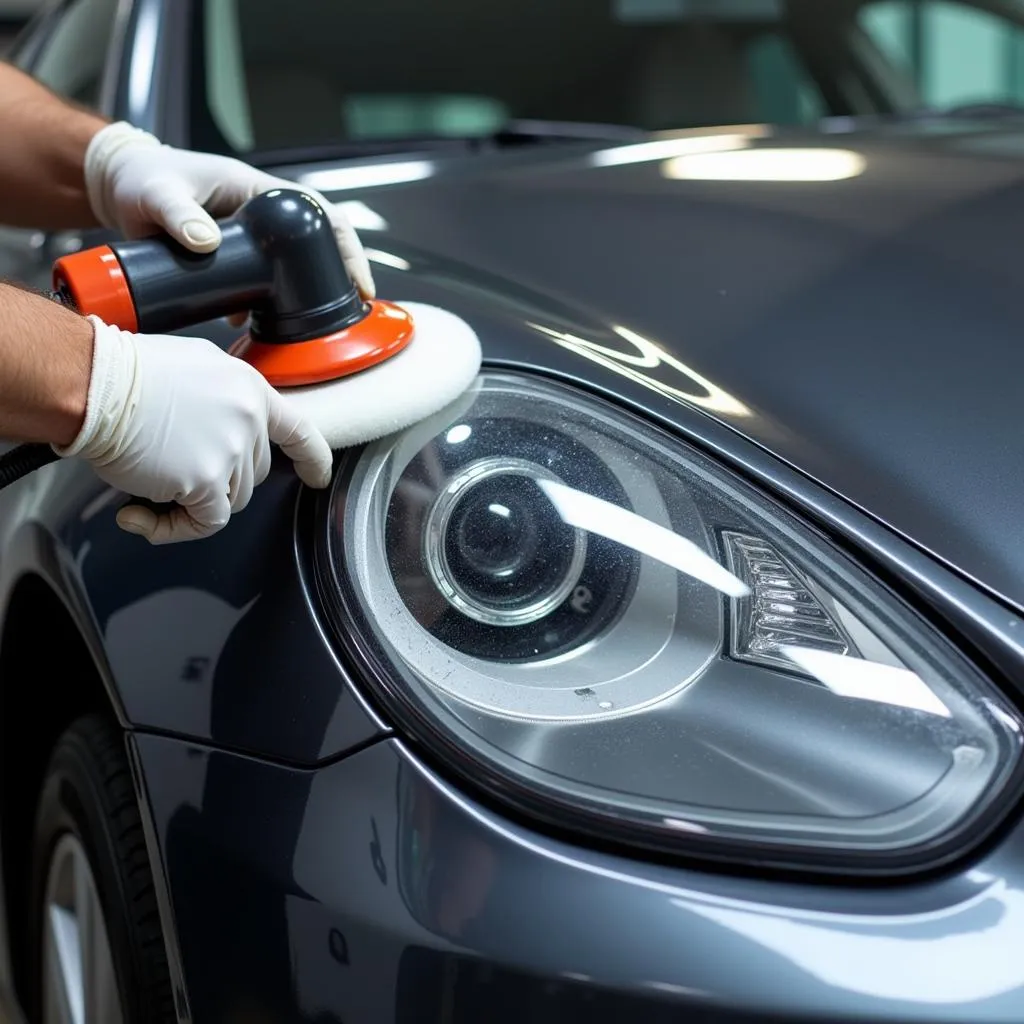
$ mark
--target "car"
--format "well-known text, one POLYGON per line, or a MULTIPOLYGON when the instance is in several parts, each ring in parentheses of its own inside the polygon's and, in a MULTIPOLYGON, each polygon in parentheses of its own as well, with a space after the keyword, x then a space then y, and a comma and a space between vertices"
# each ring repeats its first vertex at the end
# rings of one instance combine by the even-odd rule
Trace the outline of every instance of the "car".
MULTIPOLYGON (((8 58, 62 95, 178 144, 242 157, 343 204, 368 249, 381 298, 443 307, 476 331, 485 357, 479 378, 454 405, 396 435, 338 453, 331 488, 309 492, 282 458, 243 512, 205 541, 155 548, 117 528, 113 513, 126 499, 73 460, 48 465, 0 491, 0 992, 8 1019, 53 1022, 761 1022, 1018 1022, 1024 1018, 1024 507, 1020 245, 1024 223, 1024 136, 1018 68, 1024 13, 1007 1, 896 3, 873 0, 624 0, 470 4, 461 0, 377 0, 376 4, 213 0, 63 0, 42 5, 8 58)), ((113 238, 111 233, 3 230, 0 274, 44 291, 58 257, 113 238)), ((219 320, 184 329, 229 347, 239 330, 219 320)))

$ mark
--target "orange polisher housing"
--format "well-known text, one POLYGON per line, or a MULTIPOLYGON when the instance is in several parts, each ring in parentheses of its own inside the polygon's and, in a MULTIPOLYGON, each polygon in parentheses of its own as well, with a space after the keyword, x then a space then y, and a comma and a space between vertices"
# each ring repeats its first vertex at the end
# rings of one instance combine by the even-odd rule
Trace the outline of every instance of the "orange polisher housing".
POLYGON ((321 383, 337 379, 371 367, 397 354, 409 344, 413 337, 414 327, 411 315, 399 306, 376 298, 369 303, 369 311, 365 317, 348 327, 321 338, 298 342, 270 343, 256 341, 247 333, 231 346, 229 352, 254 366, 274 387, 290 387, 321 383))
POLYGON ((105 245, 91 248, 67 255, 55 261, 52 271, 53 290, 68 294, 78 311, 84 315, 94 315, 104 322, 135 333, 138 329, 138 318, 132 295, 119 260, 110 247, 105 245))

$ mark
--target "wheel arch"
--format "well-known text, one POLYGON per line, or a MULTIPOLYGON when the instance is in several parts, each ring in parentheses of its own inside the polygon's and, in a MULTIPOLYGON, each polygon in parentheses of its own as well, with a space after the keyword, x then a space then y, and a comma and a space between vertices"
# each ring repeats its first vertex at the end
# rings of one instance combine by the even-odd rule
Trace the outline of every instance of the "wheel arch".
POLYGON ((19 937, 27 934, 28 888, 32 829, 36 805, 51 752, 58 738, 73 721, 85 714, 100 713, 121 725, 121 716, 110 695, 90 647, 67 603, 41 574, 27 570, 11 586, 0 628, 0 859, 7 954, 11 972, 9 983, 22 1006, 27 993, 29 954, 19 937))

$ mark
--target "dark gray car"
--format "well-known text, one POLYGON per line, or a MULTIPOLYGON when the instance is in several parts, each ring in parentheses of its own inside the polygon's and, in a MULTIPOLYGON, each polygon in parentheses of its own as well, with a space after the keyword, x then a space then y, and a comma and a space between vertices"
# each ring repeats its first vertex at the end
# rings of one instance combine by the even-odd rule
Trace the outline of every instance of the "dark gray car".
MULTIPOLYGON (((64 95, 155 131, 165 142, 240 156, 342 201, 369 250, 381 297, 440 306, 464 318, 481 337, 486 365, 472 390, 450 408, 401 434, 339 455, 329 493, 305 492, 284 460, 225 531, 203 542, 153 549, 115 526, 119 494, 73 463, 52 464, 0 492, 0 984, 11 1016, 43 1021, 345 1022, 1018 1022, 1024 1019, 1024 527, 1024 272, 1024 9, 1015 3, 698 0, 377 0, 372 4, 260 0, 65 0, 47 5, 21 38, 13 59, 64 95)), ((45 289, 54 258, 109 236, 9 231, 0 238, 0 273, 45 289)), ((235 333, 221 320, 199 331, 226 347, 235 333)))

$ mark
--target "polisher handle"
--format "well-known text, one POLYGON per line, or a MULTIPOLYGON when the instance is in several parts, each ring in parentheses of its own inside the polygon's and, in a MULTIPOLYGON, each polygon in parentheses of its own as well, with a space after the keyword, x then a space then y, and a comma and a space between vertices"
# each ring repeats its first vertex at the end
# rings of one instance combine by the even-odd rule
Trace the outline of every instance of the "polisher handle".
POLYGON ((169 237, 157 237, 92 247, 60 258, 53 266, 53 289, 63 301, 84 315, 94 314, 107 323, 133 333, 166 334, 216 318, 250 310, 267 292, 261 280, 266 274, 262 258, 240 224, 221 223, 223 241, 219 249, 209 254, 193 254, 169 237))
POLYGON ((168 235, 101 245, 62 257, 53 266, 53 290, 82 314, 95 314, 108 323, 133 332, 166 334, 238 312, 252 313, 252 337, 264 344, 301 342, 341 331, 362 319, 368 312, 344 266, 328 215, 314 198, 298 190, 276 189, 249 199, 235 214, 218 222, 223 239, 215 251, 201 254, 190 251, 168 235))

